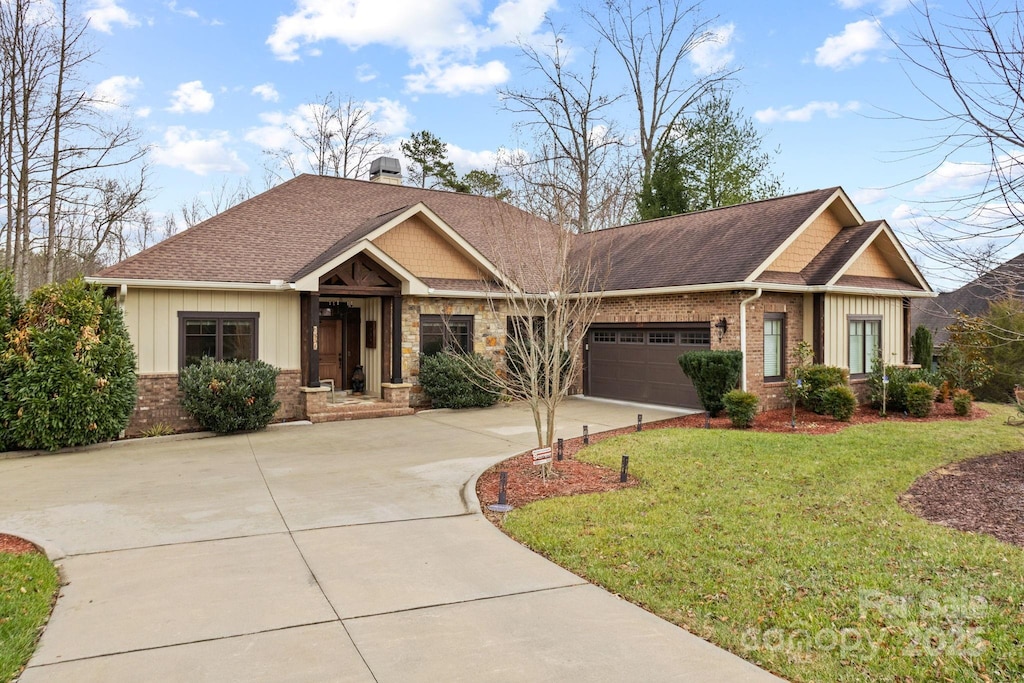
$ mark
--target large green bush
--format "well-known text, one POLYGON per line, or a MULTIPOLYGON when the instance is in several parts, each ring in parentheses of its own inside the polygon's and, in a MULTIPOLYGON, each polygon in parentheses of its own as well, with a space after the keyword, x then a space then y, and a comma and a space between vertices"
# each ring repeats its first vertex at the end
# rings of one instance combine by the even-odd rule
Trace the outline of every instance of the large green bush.
POLYGON ((880 360, 876 359, 871 373, 868 378, 870 401, 874 407, 881 408, 883 399, 883 377, 888 376, 888 384, 884 386, 885 394, 885 408, 887 412, 900 412, 909 411, 908 398, 908 389, 910 385, 923 382, 937 388, 940 383, 938 375, 927 370, 922 369, 883 365, 880 360))
POLYGON ((478 354, 472 356, 442 352, 437 354, 421 357, 420 361, 419 382, 431 399, 432 406, 436 408, 452 408, 485 407, 493 405, 499 399, 500 389, 488 377, 493 377, 494 367, 491 361, 478 354))
POLYGON ((922 366, 923 369, 928 370, 932 369, 934 351, 933 338, 931 331, 922 325, 919 325, 915 330, 912 337, 912 354, 914 363, 922 366))
POLYGON ((918 418, 924 418, 930 415, 934 404, 934 400, 936 393, 936 388, 927 382, 913 382, 908 385, 905 392, 905 399, 907 412, 912 416, 918 418))
POLYGON ((848 371, 844 368, 819 364, 814 364, 803 369, 802 376, 803 387, 802 402, 803 407, 817 414, 829 414, 824 401, 825 392, 835 385, 847 385, 849 377, 848 371))
POLYGON ((205 356, 200 363, 183 368, 179 373, 179 388, 183 394, 181 405, 203 428, 220 434, 261 429, 269 424, 280 405, 275 399, 278 369, 262 361, 217 361, 205 356))
POLYGON ((702 405, 714 418, 724 409, 723 396, 736 387, 741 376, 743 359, 741 351, 710 351, 693 351, 679 356, 678 361, 683 371, 692 381, 702 405))
POLYGON ((823 409, 822 414, 829 415, 839 421, 849 421, 855 412, 857 405, 857 399, 851 388, 844 384, 836 384, 826 389, 822 394, 821 404, 823 409))
MULTIPOLYGON (((7 334, 13 327, 20 314, 21 306, 15 291, 14 277, 10 271, 0 271, 0 401, 3 401, 6 378, 7 366, 3 361, 4 352, 8 349, 9 345, 7 334)), ((10 431, 2 417, 3 413, 2 405, 0 408, 0 452, 15 446, 10 431)))
POLYGON ((756 415, 758 404, 757 394, 735 389, 723 395, 723 403, 727 414, 733 426, 740 428, 748 428, 753 422, 756 415))
MULTIPOLYGON (((33 293, 6 332, 4 345, 0 350, 0 427, 5 447, 57 449, 63 447, 90 444, 114 438, 126 427, 134 408, 136 397, 135 356, 121 312, 113 299, 104 296, 100 288, 77 279, 58 285, 46 285, 33 293)), ((0 277, 0 308, 11 311, 9 279, 0 277)))

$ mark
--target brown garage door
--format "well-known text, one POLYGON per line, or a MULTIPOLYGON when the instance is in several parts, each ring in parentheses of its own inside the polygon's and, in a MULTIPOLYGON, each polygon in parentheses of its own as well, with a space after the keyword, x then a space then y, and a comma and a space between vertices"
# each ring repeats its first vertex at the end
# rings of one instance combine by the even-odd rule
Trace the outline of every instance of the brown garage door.
POLYGON ((620 328, 593 326, 587 335, 586 392, 590 396, 700 409, 701 405, 691 382, 682 372, 676 358, 685 352, 710 349, 710 324, 705 323, 684 327, 670 327, 620 328))

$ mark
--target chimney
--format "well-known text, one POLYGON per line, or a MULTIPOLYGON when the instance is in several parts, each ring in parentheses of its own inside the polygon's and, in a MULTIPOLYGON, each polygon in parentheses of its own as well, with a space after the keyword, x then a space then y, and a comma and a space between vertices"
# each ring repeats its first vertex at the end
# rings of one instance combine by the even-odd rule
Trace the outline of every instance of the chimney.
POLYGON ((379 157, 371 162, 369 176, 369 180, 372 182, 394 185, 401 185, 402 181, 401 166, 399 160, 391 157, 379 157))

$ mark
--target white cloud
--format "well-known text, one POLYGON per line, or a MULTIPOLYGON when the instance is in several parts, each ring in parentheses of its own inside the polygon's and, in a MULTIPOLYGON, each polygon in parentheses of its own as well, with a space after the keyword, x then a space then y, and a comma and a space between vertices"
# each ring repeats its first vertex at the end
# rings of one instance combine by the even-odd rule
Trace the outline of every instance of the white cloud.
POLYGON ((378 74, 372 66, 368 64, 361 64, 356 69, 356 77, 358 81, 362 83, 369 82, 377 78, 378 74))
POLYGON ((170 0, 166 5, 169 10, 174 13, 180 14, 189 18, 198 19, 200 18, 199 12, 191 8, 178 8, 176 0, 170 0))
POLYGON ((863 188, 856 191, 852 192, 851 197, 853 203, 859 207, 864 206, 869 206, 892 198, 888 190, 877 188, 863 188))
POLYGON ((395 136, 408 131, 413 117, 410 111, 399 101, 381 97, 376 100, 364 102, 364 106, 370 111, 382 132, 388 136, 395 136))
POLYGON ((424 65, 423 72, 407 75, 405 79, 409 91, 413 93, 434 93, 452 96, 466 92, 481 93, 508 81, 511 75, 507 67, 501 61, 493 60, 482 65, 460 64, 441 65, 434 63, 424 65))
POLYGON ((818 113, 824 113, 827 118, 837 118, 845 112, 857 111, 860 107, 860 102, 852 101, 843 104, 833 101, 813 101, 799 108, 795 108, 791 106, 786 106, 779 109, 772 107, 754 112, 754 118, 761 123, 768 124, 782 122, 808 122, 818 113))
POLYGON ((735 31, 735 25, 731 23, 712 29, 706 39, 692 49, 688 56, 693 66, 694 72, 699 75, 707 75, 724 68, 732 61, 735 55, 731 49, 731 44, 735 31))
POLYGON ((139 26, 139 22, 126 10, 117 4, 117 0, 92 0, 84 13, 91 27, 105 33, 112 33, 114 24, 119 24, 129 28, 139 26))
POLYGON ((142 86, 141 78, 117 75, 106 79, 97 84, 93 91, 94 106, 101 110, 112 110, 123 106, 132 101, 135 96, 134 91, 142 86))
POLYGON ((190 130, 183 126, 172 126, 165 131, 163 142, 153 146, 151 157, 154 163, 175 168, 181 168, 201 176, 213 173, 246 173, 248 169, 235 152, 227 146, 230 141, 230 135, 224 131, 214 131, 204 138, 199 132, 190 130))
MULTIPOLYGON (((292 131, 306 132, 313 127, 315 108, 322 105, 311 103, 301 105, 288 112, 266 112, 258 115, 263 125, 249 129, 244 136, 244 140, 269 150, 290 149, 297 154, 302 153, 302 148, 295 140, 292 131)), ((388 137, 399 135, 408 131, 412 115, 404 105, 397 101, 386 98, 380 98, 373 101, 361 102, 361 106, 370 112, 373 120, 381 132, 388 137)))
MULTIPOLYGON (((542 25, 546 12, 555 6, 555 0, 506 0, 485 15, 480 3, 469 0, 395 0, 387 4, 372 0, 352 0, 343 4, 332 0, 297 0, 295 12, 279 17, 266 43, 278 59, 296 62, 301 54, 318 55, 320 51, 313 45, 332 40, 354 50, 371 44, 382 45, 405 51, 417 72, 406 77, 410 92, 454 95, 465 92, 481 92, 506 81, 510 75, 505 65, 495 59, 479 66, 476 62, 478 53, 533 36, 542 25)), ((359 67, 356 77, 365 82, 377 76, 371 69, 359 67)))
POLYGON ((148 106, 144 106, 146 107, 141 107, 135 110, 135 115, 141 118, 145 118, 149 117, 152 112, 152 108, 148 106))
POLYGON ((448 143, 448 157, 454 164, 458 172, 464 173, 474 169, 479 169, 487 171, 492 171, 497 166, 499 158, 499 154, 491 150, 474 151, 464 149, 453 144, 448 143))
POLYGON ((842 9, 851 10, 855 10, 873 4, 877 4, 878 13, 884 16, 889 16, 903 10, 910 4, 910 0, 882 0, 881 2, 873 3, 868 0, 838 0, 838 4, 842 9))
POLYGON ((867 19, 847 24, 841 34, 828 37, 821 46, 817 48, 814 61, 818 66, 841 70, 861 63, 866 60, 868 53, 879 48, 884 42, 884 34, 877 20, 867 19))
POLYGON ((989 164, 977 162, 961 162, 945 161, 913 188, 916 195, 923 196, 929 196, 937 194, 947 196, 980 189, 991 175, 991 168, 989 164))
POLYGON ((268 82, 257 85, 251 89, 251 94, 260 96, 265 101, 270 101, 277 102, 279 99, 279 94, 272 82, 268 82))
POLYGON ((201 81, 197 80, 180 84, 172 94, 172 101, 168 111, 176 113, 205 113, 211 111, 214 105, 214 98, 212 94, 204 89, 201 81))

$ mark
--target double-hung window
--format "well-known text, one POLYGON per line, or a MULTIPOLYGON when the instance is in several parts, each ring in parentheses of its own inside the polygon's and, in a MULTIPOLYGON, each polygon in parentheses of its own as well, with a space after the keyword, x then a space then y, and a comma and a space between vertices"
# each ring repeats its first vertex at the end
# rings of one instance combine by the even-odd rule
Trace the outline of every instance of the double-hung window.
POLYGON ((878 318, 858 318, 850 317, 849 322, 849 369, 851 376, 863 375, 871 372, 873 360, 881 354, 881 334, 882 320, 878 318))
POLYGON ((780 381, 785 373, 784 357, 785 353, 785 314, 779 313, 766 313, 764 317, 764 345, 763 349, 764 371, 764 381, 780 381))

